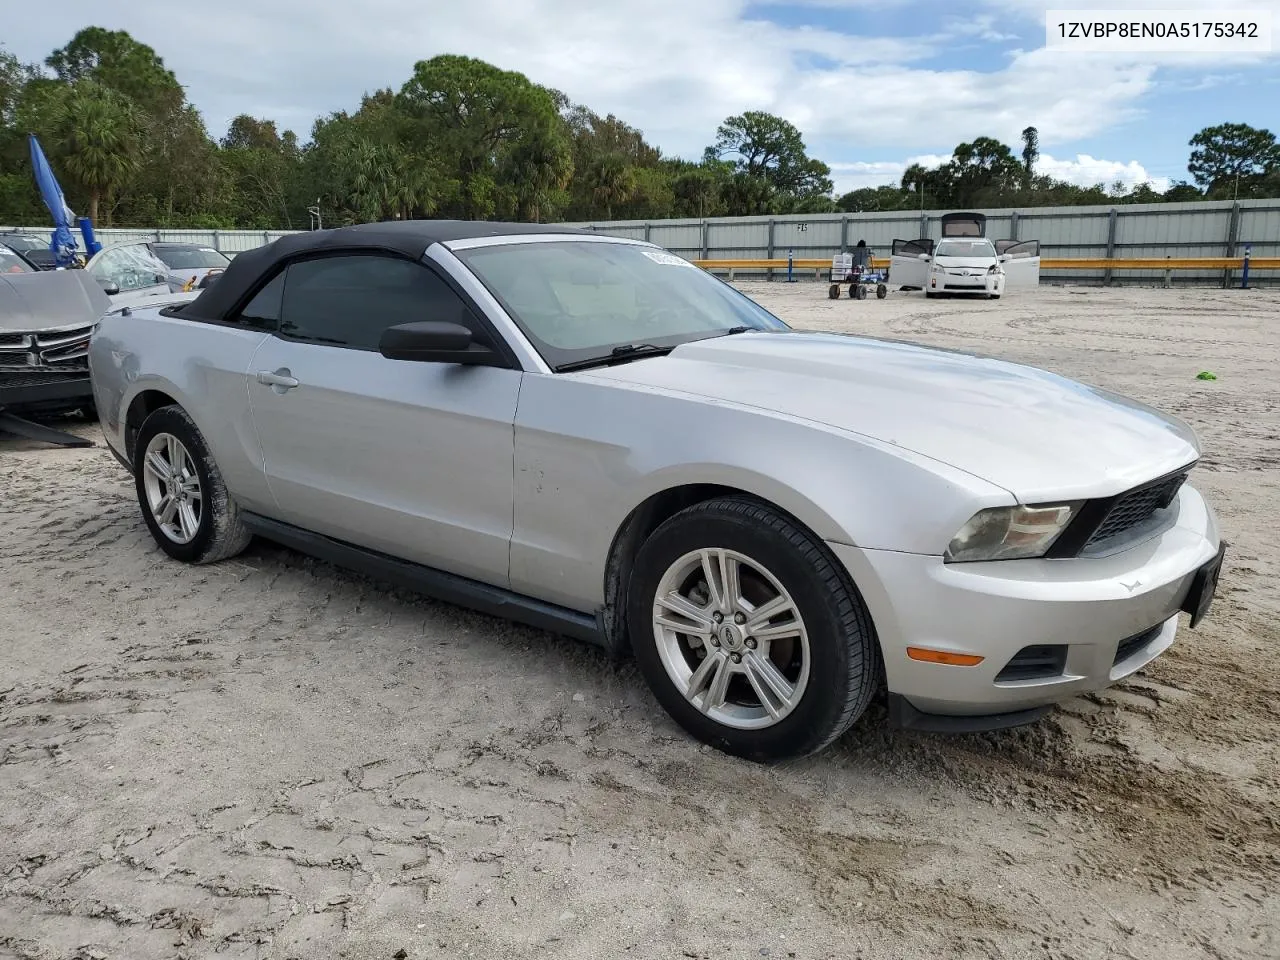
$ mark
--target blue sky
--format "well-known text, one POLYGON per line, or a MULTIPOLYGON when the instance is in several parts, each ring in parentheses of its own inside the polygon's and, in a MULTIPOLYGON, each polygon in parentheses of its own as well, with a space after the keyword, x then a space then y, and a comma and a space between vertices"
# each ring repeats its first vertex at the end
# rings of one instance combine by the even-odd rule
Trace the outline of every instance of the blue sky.
POLYGON ((270 118, 306 138, 315 115, 355 107, 362 92, 403 83, 416 61, 445 51, 477 56, 563 91, 575 100, 634 124, 667 153, 697 157, 725 116, 754 108, 784 115, 802 130, 811 154, 832 165, 838 191, 896 180, 908 162, 942 163, 956 143, 982 135, 998 136, 1017 150, 1020 129, 1034 124, 1041 134, 1042 171, 1077 183, 1186 179, 1187 140, 1201 127, 1229 120, 1279 128, 1280 54, 1099 54, 1045 48, 1045 9, 1184 8, 1193 20, 1227 9, 1261 8, 1280 26, 1280 0, 1244 0, 1194 4, 1154 0, 1082 3, 1058 0, 648 0, 639 4, 608 0, 298 0, 219 0, 216 11, 166 0, 61 0, 57 16, 6 22, 3 45, 25 60, 40 60, 85 24, 125 30, 154 47, 175 71, 215 135, 240 111, 270 118))

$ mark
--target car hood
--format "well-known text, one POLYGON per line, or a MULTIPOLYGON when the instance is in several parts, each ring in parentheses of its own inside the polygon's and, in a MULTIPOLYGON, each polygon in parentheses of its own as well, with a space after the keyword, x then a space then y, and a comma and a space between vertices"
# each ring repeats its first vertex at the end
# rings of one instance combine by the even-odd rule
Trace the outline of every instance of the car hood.
POLYGON ((110 308, 110 300, 94 280, 81 269, 48 271, 0 276, 0 330, 15 331, 30 331, 89 325, 100 319, 110 308))
POLYGON ((1186 424, 1133 400, 1038 369, 995 359, 877 339, 800 332, 748 333, 683 344, 668 355, 582 372, 576 375, 729 402, 811 421, 898 446, 967 472, 1002 487, 1024 502, 1112 495, 1190 464, 1200 455, 1195 436, 1186 424))

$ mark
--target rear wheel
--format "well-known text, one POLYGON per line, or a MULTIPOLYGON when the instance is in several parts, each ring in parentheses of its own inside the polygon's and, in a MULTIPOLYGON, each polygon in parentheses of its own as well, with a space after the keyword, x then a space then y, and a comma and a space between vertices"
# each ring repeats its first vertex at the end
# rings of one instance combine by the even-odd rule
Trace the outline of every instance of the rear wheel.
POLYGON ((887 296, 888 290, 886 285, 882 283, 877 285, 876 294, 877 299, 885 299, 887 296))
POLYGON ((139 430, 133 453, 136 491, 146 524, 156 542, 171 557, 188 563, 201 564, 215 562, 241 553, 252 537, 241 521, 237 505, 229 495, 221 475, 198 428, 184 410, 177 406, 164 406, 149 414, 139 430))
POLYGON ((879 652, 870 617, 854 585, 820 541, 766 505, 744 498, 724 498, 692 506, 672 517, 652 534, 637 554, 629 591, 628 625, 638 664, 656 697, 676 721, 694 737, 733 754, 762 762, 803 755, 821 750, 851 726, 867 707, 879 676, 879 652))

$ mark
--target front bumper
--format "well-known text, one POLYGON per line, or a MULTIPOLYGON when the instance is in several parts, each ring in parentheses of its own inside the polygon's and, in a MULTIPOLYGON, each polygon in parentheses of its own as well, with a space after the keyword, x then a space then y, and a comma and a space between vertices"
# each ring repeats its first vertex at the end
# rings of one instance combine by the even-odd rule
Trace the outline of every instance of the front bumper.
POLYGON ((85 403, 94 399, 88 371, 71 373, 59 371, 47 372, 38 370, 13 373, 0 370, 0 407, 18 408, 85 403))
POLYGON ((1146 665, 1174 643, 1180 610, 1201 567, 1218 556, 1220 540, 1215 513, 1195 489, 1185 484, 1177 497, 1177 517, 1171 528, 1126 550, 1105 557, 945 564, 941 557, 863 549, 831 542, 830 546, 850 572, 869 607, 883 651, 888 691, 900 717, 917 720, 903 725, 937 730, 948 725, 938 718, 975 718, 975 723, 950 725, 971 729, 1009 726, 1010 714, 1029 711, 1019 722, 1034 720, 1041 707, 1112 684, 1146 665), (1027 678, 999 677, 1011 660, 1028 647, 1048 647, 1061 654, 1060 664, 1046 674, 1027 678), (953 666, 911 659, 906 652, 909 646, 983 657, 977 666, 953 666), (936 719, 921 722, 916 713, 936 719))
POLYGON ((929 274, 927 289, 931 292, 953 294, 980 294, 991 295, 1001 292, 1003 275, 996 273, 987 273, 963 275, 959 273, 947 272, 933 272, 929 274))

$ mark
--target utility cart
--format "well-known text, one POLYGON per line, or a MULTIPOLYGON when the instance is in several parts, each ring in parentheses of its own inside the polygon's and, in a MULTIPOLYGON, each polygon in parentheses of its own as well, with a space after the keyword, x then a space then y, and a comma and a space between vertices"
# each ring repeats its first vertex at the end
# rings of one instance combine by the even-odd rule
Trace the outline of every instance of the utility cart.
POLYGON ((869 290, 874 287, 877 299, 883 299, 888 295, 887 274, 872 269, 870 249, 861 244, 853 251, 834 255, 829 277, 830 283, 828 293, 829 299, 838 299, 841 294, 841 285, 847 285, 849 297, 855 299, 866 299, 869 290))

